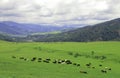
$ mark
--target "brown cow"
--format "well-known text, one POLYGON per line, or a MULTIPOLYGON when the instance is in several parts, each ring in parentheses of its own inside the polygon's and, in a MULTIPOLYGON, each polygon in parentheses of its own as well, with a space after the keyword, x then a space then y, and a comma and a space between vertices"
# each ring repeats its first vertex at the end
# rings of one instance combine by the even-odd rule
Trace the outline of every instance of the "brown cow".
POLYGON ((80 71, 80 73, 89 74, 85 71, 80 71))

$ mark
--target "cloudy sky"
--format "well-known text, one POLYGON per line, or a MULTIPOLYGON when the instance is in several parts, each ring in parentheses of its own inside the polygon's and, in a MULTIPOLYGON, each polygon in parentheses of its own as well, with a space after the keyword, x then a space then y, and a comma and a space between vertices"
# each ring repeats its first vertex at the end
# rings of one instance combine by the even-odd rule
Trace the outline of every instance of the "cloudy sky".
POLYGON ((103 21, 110 20, 115 18, 119 18, 120 16, 120 0, 0 0, 0 21, 13 21, 17 22, 34 23, 44 24, 59 25, 63 25, 78 24, 82 25, 95 24, 103 21))

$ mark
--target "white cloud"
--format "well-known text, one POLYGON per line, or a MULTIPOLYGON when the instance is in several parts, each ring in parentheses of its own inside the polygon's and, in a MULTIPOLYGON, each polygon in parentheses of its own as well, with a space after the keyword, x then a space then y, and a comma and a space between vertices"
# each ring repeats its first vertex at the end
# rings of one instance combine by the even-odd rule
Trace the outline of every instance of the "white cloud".
POLYGON ((109 20, 115 18, 119 18, 120 16, 120 9, 119 11, 120 5, 120 0, 0 0, 0 20, 3 21, 14 21, 19 22, 34 23, 38 23, 55 24, 63 25, 66 24, 93 24, 101 22, 105 20, 109 20))

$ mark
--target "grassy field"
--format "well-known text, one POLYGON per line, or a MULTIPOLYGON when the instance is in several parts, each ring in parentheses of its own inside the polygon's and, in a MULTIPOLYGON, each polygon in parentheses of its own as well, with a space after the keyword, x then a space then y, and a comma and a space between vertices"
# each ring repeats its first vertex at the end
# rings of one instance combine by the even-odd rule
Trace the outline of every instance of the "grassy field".
POLYGON ((10 42, 0 41, 0 78, 120 78, 120 42, 112 42, 114 41, 108 42, 67 42, 45 43, 42 42, 38 43, 33 42, 29 43, 20 43, 10 42), (62 64, 54 63, 52 62, 58 59, 64 60, 66 59, 70 60, 73 64, 69 64, 63 63, 62 64), (42 61, 40 62, 37 61, 39 60, 31 61, 31 60, 33 57, 38 58, 42 58, 42 61), (50 59, 52 60, 48 62, 50 63, 43 62, 43 60, 47 60, 45 59, 50 59), (76 63, 76 64, 80 64, 80 66, 74 65, 72 65, 76 63), (88 64, 91 63, 90 66, 86 66, 86 64, 88 64), (107 72, 101 72, 101 70, 105 70, 107 72), (25 59, 20 59, 22 57, 25 59), (107 69, 110 68, 111 70, 107 69), (87 73, 82 73, 85 72, 87 73))

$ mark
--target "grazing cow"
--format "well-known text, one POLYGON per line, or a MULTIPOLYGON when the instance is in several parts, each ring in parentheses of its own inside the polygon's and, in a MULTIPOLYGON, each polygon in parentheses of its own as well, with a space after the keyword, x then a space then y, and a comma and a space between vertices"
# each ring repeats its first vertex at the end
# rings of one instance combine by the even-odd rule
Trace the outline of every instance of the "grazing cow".
POLYGON ((63 62, 60 60, 59 59, 58 64, 61 64, 63 62))
POLYGON ((87 67, 90 67, 91 65, 91 63, 86 64, 87 67))
POLYGON ((110 67, 108 70, 112 70, 110 67))
POLYGON ((58 62, 56 60, 52 62, 55 64, 58 62))
POLYGON ((80 66, 80 64, 77 64, 77 66, 80 66))
POLYGON ((63 62, 65 62, 65 60, 60 60, 63 62))
POLYGON ((24 58, 24 61, 28 61, 28 59, 26 58, 24 58))
POLYGON ((60 63, 63 64, 65 64, 65 62, 60 63))
POLYGON ((65 62, 65 60, 58 59, 58 61, 56 58, 56 62, 59 64, 64 64, 65 62))
POLYGON ((94 69, 95 69, 95 67, 91 67, 94 69))
POLYGON ((78 65, 75 63, 73 63, 73 65, 78 65))
POLYGON ((52 61, 50 60, 52 59, 48 58, 45 60, 52 61))
POLYGON ((36 57, 34 57, 30 60, 33 61, 37 60, 36 59, 36 57))
POLYGON ((43 60, 43 62, 48 63, 50 62, 47 60, 43 60))
POLYGON ((107 71, 105 70, 101 70, 102 73, 107 73, 107 71))
POLYGON ((73 63, 69 60, 66 60, 65 63, 67 64, 71 64, 73 63))
POLYGON ((24 57, 20 57, 19 59, 24 59, 24 57))
POLYGON ((12 56, 12 58, 17 58, 14 56, 12 56))
POLYGON ((42 58, 38 58, 38 60, 42 60, 42 58))
POLYGON ((101 67, 103 65, 100 64, 99 66, 101 67))
POLYGON ((92 63, 88 63, 87 65, 86 63, 86 66, 90 66, 91 64, 92 63))
POLYGON ((89 74, 85 71, 80 71, 80 73, 89 74))

